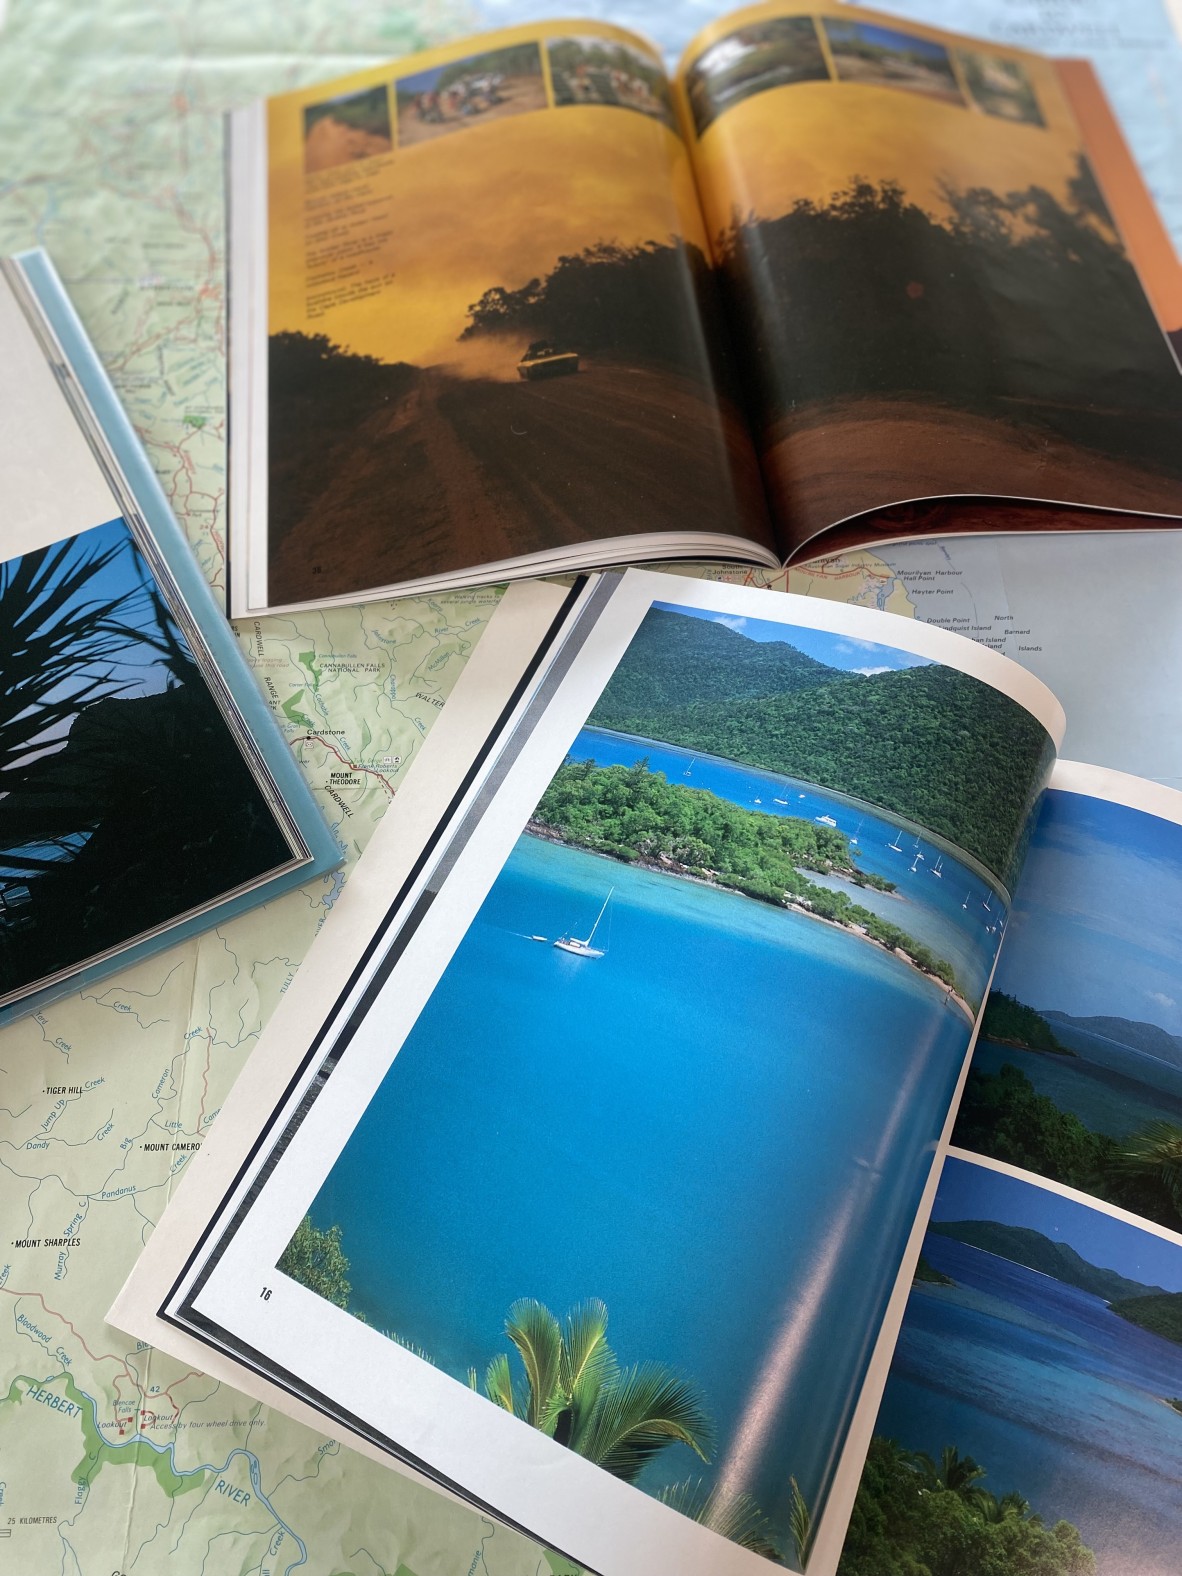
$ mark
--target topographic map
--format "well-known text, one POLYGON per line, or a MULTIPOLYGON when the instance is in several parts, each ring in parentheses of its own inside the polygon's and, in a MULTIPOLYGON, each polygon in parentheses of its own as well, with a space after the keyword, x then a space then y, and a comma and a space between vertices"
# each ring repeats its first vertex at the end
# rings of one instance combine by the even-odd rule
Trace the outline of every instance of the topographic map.
MULTIPOLYGON (((570 1568, 532 1543, 125 1337, 104 1323, 105 1311, 335 898, 343 877, 338 873, 4 1030, 0 1047, 0 1569, 15 1576, 224 1576, 288 1576, 542 1576, 570 1568)), ((225 384, 221 113, 255 96, 392 57, 454 33, 519 18, 500 0, 475 8, 444 0, 291 0, 265 7, 234 0, 106 0, 102 7, 44 0, 0 0, 0 252, 41 244, 50 249, 212 584, 224 585, 225 384)), ((480 591, 251 622, 237 631, 258 680, 352 863, 385 810, 496 604, 495 592, 480 591)), ((1028 568, 968 543, 852 555, 778 584, 945 623, 1070 679, 1073 648, 1016 589, 1028 568)), ((614 7, 615 19, 643 26, 672 49, 715 10, 690 0, 680 5, 614 7)), ((1182 778, 1180 760, 1161 754, 1130 769, 1182 778)), ((1107 574, 1096 564, 1085 575, 1103 614, 1107 574)), ((1059 556, 1049 575, 1060 587, 1083 561, 1059 556)), ((1154 578, 1146 564, 1133 569, 1142 589, 1154 578)))

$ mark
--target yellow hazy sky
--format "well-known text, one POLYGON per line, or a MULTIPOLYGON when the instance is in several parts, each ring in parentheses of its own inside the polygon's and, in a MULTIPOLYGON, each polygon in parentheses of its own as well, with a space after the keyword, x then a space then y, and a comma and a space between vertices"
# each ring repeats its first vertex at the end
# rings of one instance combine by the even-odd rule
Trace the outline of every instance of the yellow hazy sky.
MULTIPOLYGON (((771 218, 785 212, 800 197, 822 202, 857 174, 872 181, 897 180, 911 200, 937 215, 947 211, 939 190, 944 183, 960 188, 982 185, 1001 193, 1038 184, 1062 198, 1081 144, 1079 131, 1051 65, 1021 52, 987 46, 984 52, 1022 60, 1047 123, 1045 127, 1017 123, 897 88, 838 81, 801 82, 759 93, 727 109, 706 131, 695 150, 695 163, 711 236, 727 225, 733 208, 771 218)), ((706 43, 735 29, 736 24, 779 15, 818 14, 819 7, 789 4, 756 8, 732 15, 696 40, 686 58, 696 57, 706 43)), ((941 38, 940 33, 844 6, 826 13, 844 22, 864 19, 927 37, 941 38)))
MULTIPOLYGON (((556 107, 464 126, 449 135, 346 166, 350 179, 341 198, 363 180, 381 200, 369 228, 390 231, 378 256, 365 259, 363 277, 392 272, 395 280, 377 299, 339 307, 310 322, 306 318, 302 106, 324 96, 325 89, 288 96, 272 104, 269 133, 271 328, 320 332, 357 352, 427 365, 461 356, 456 340, 468 321, 465 309, 493 285, 516 288, 549 272, 559 257, 601 241, 630 245, 680 234, 705 249, 706 242, 685 147, 661 122, 627 109, 583 106, 556 107)), ((386 81, 469 50, 450 50, 411 60, 383 74, 386 81)), ((315 199, 327 194, 336 172, 316 177, 308 192, 315 199)), ((489 38, 488 44, 540 35, 542 28, 489 38)), ((627 36, 581 23, 578 31, 627 36)), ((358 76, 356 87, 370 86, 374 72, 358 76)))

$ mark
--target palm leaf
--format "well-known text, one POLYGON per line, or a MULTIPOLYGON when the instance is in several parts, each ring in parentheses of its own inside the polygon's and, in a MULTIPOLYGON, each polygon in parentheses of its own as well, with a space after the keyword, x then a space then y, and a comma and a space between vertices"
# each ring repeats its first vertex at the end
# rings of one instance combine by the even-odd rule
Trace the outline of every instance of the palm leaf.
MULTIPOLYGON (((489 1399, 511 1414, 518 1415, 508 1357, 505 1353, 501 1353, 494 1357, 489 1364, 485 1376, 485 1392, 489 1399)), ((473 1382, 475 1377, 475 1371, 471 1370, 473 1382)))
POLYGON ((725 1495, 716 1488, 706 1492, 701 1479, 683 1481, 666 1487, 657 1494, 658 1499, 692 1520, 750 1551, 771 1559, 782 1559, 781 1551, 774 1539, 775 1529, 753 1498, 747 1493, 725 1495))
POLYGON ((596 1404, 603 1389, 615 1381, 619 1370, 616 1355, 606 1341, 608 1317, 606 1306, 599 1299, 590 1299, 567 1314, 561 1354, 560 1383, 565 1406, 570 1412, 568 1444, 578 1452, 593 1417, 596 1404))
POLYGON ((646 1463, 672 1440, 688 1445, 705 1462, 712 1437, 712 1426, 696 1388, 661 1363, 645 1363, 626 1370, 603 1392, 582 1438, 579 1452, 624 1481, 634 1482, 646 1463))
POLYGON ((789 1515, 789 1526, 794 1542, 798 1561, 802 1570, 806 1567, 810 1555, 815 1531, 811 1511, 799 1488, 796 1477, 790 1477, 791 1507, 789 1515))
POLYGON ((526 1298, 515 1302, 510 1309, 504 1328, 519 1352, 526 1370, 528 1389, 525 1417, 532 1426, 552 1432, 556 1415, 555 1404, 559 1389, 562 1347, 561 1331, 556 1317, 536 1299, 526 1298))

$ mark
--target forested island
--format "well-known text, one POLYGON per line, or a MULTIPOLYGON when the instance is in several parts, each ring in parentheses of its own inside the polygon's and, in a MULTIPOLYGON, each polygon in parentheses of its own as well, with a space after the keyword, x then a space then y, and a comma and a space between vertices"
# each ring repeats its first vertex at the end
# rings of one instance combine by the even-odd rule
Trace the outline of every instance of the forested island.
POLYGON ((590 725, 643 736, 805 780, 866 801, 926 828, 967 852, 1011 887, 1030 816, 1053 757, 1053 744, 1037 720, 1009 697, 969 676, 938 664, 864 674, 839 670, 810 658, 788 642, 758 642, 714 622, 658 607, 651 609, 588 719, 590 725))
POLYGON ((1047 1019, 1033 1009, 1003 992, 993 990, 990 995, 984 1011, 980 1033, 981 1037, 1002 1044, 1063 1055, 1072 1056, 1077 1054, 1061 1044, 1047 1019))
POLYGON ((1157 1292, 1153 1294, 1117 1301, 1111 1304, 1112 1311, 1128 1321, 1176 1344, 1182 1345, 1182 1293, 1157 1292))
POLYGON ((663 773, 651 771, 645 759, 632 766, 599 767, 594 761, 568 760, 559 768, 535 810, 528 829, 535 834, 648 868, 705 882, 781 907, 795 908, 862 934, 959 992, 952 967, 901 929, 852 901, 845 893, 832 891, 802 876, 801 869, 844 877, 857 885, 892 891, 895 884, 857 868, 847 836, 836 829, 791 817, 773 816, 735 806, 707 791, 669 783, 663 773))
POLYGON ((1119 1139, 1090 1129, 1072 1113, 1061 1110, 1049 1097, 1039 1094, 1022 1069, 1007 1063, 994 1075, 970 1070, 952 1141, 959 1146, 1036 1173, 1132 1211, 1173 1230, 1182 1230, 1182 1126, 1162 1119, 1119 1139))

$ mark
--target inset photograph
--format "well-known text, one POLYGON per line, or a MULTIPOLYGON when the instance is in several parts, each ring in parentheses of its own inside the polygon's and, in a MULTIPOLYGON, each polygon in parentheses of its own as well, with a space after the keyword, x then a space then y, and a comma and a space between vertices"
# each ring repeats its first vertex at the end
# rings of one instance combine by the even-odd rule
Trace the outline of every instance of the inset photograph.
POLYGON ((1182 1530, 1182 1503, 1176 1490, 1182 1446, 1182 1268, 1176 1244, 1047 1190, 952 1158, 941 1179, 840 1565, 840 1576, 910 1571, 1088 1576, 1176 1576, 1182 1530))
POLYGON ((1182 1233, 1182 989, 1182 825, 1100 798, 1054 790, 1046 795, 1016 899, 1011 933, 994 980, 953 1140, 960 1146, 1039 1174, 1182 1233))
POLYGON ((668 81, 659 63, 621 44, 596 36, 549 39, 546 44, 555 105, 590 105, 620 107, 637 111, 662 121, 672 129, 676 128, 668 81))
POLYGON ((965 103, 954 73, 948 50, 941 44, 893 29, 859 22, 843 22, 826 18, 824 25, 837 75, 841 81, 901 89, 958 105, 965 103))
POLYGON ((305 170, 309 173, 339 166, 393 151, 388 89, 384 84, 371 89, 345 95, 304 108, 305 170))
POLYGON ((814 20, 808 17, 780 17, 742 28, 710 45, 688 70, 685 80, 698 136, 726 109, 756 94, 774 88, 806 81, 828 80, 829 74, 814 20))
POLYGON ((548 107, 539 46, 531 41, 470 56, 395 81, 399 146, 420 144, 468 125, 488 122, 548 107))
POLYGON ((1013 121, 1040 126, 1046 126, 1035 92, 1020 61, 1010 58, 961 49, 956 56, 974 108, 986 114, 1013 121))

